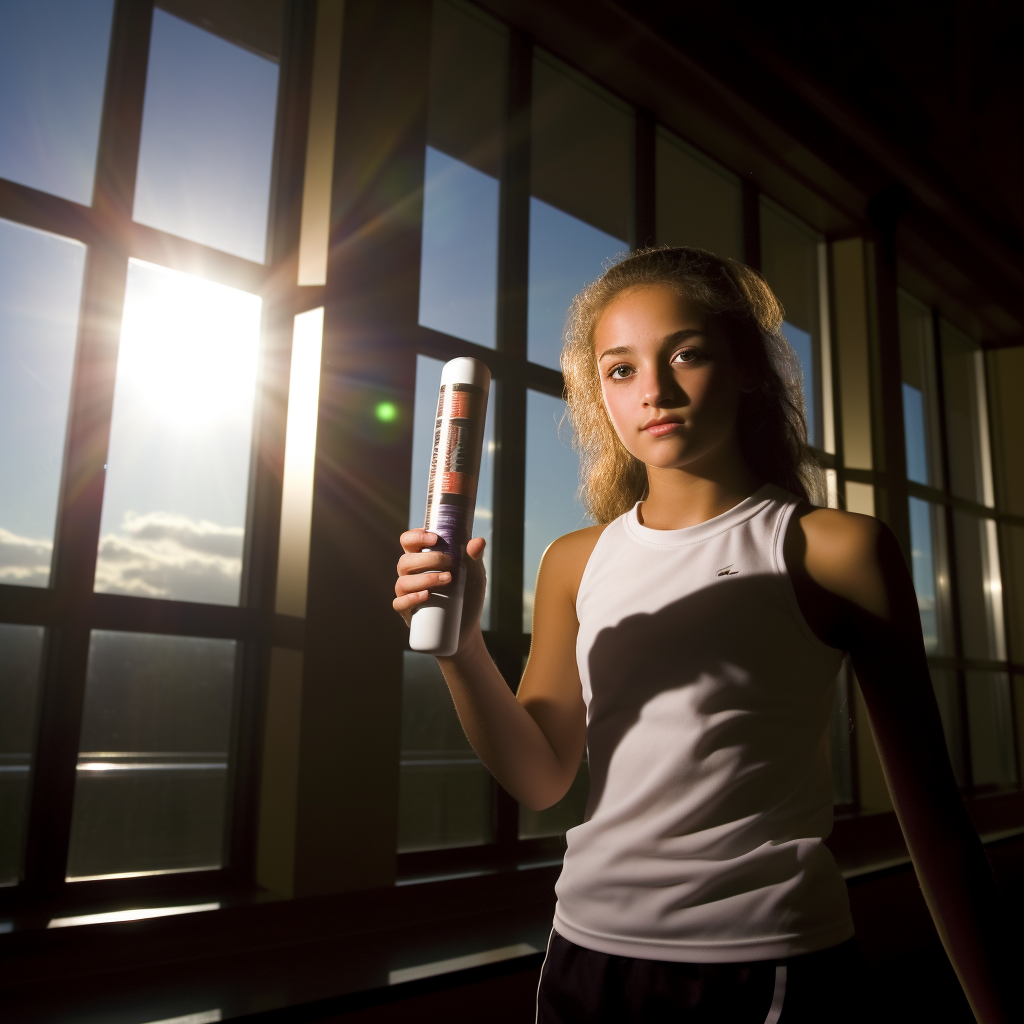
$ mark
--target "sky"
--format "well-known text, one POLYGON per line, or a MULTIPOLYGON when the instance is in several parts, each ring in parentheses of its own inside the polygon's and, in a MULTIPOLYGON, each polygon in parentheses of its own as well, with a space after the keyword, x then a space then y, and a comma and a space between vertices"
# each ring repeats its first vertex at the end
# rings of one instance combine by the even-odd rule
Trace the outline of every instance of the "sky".
MULTIPOLYGON (((261 302, 256 296, 134 261, 129 264, 101 528, 97 590, 227 604, 237 603, 248 484, 261 302)), ((264 260, 278 72, 276 64, 157 9, 154 13, 134 217, 144 223, 256 261, 264 260)), ((0 221, 0 479, 0 582, 48 585, 85 251, 80 243, 0 221)), ((110 26, 112 0, 41 0, 0 6, 0 175, 85 204, 91 200, 110 26)))
POLYGON ((48 585, 86 250, 82 243, 0 220, 0 482, 0 582, 44 587, 48 585))
POLYGON ((154 14, 133 216, 136 221, 260 263, 265 261, 267 226, 279 65, 156 8, 154 14))
POLYGON ((85 205, 91 204, 114 0, 34 0, 0 4, 0 176, 85 205))
MULTIPOLYGON (((96 584, 99 590, 224 603, 238 601, 260 311, 258 298, 134 261, 127 269, 127 299, 117 375, 96 584)), ((142 222, 259 262, 264 260, 278 65, 156 8, 154 15, 134 214, 142 222)), ((12 486, 0 500, 0 578, 46 586, 56 507, 84 253, 80 244, 0 223, 0 326, 5 373, 0 384, 0 438, 24 438, 0 454, 12 486)), ((1 107, 8 133, 22 132, 17 158, 0 148, 0 173, 84 202, 91 194, 111 9, 110 0, 46 0, 36 5, 5 5, 0 18, 22 20, 0 39, 22 39, 0 63, 0 96, 30 97, 1 107)), ((496 342, 499 189, 497 180, 431 147, 427 147, 420 314, 423 325, 492 348, 496 342)), ((557 369, 567 309, 575 293, 627 248, 625 243, 534 197, 530 203, 528 351, 530 360, 557 369)), ((525 597, 527 627, 537 564, 549 541, 587 522, 575 498, 579 469, 559 398, 531 393, 528 402, 525 597)), ((411 520, 420 515, 440 362, 419 357, 411 520)), ((489 534, 491 468, 485 459, 475 532, 489 534)), ((786 327, 810 381, 810 336, 786 327)))

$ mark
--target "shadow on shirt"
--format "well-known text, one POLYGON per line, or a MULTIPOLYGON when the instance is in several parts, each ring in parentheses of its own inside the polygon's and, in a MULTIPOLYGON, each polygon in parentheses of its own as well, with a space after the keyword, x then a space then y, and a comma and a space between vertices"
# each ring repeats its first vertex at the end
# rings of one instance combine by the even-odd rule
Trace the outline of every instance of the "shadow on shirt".
MULTIPOLYGON (((657 783, 667 761, 675 765, 659 783, 690 787, 713 773, 720 784, 710 788, 694 827, 709 828, 762 812, 787 797, 779 788, 802 784, 798 774, 825 751, 838 663, 806 635, 794 614, 796 607, 780 575, 735 575, 721 578, 655 612, 632 615, 598 633, 587 655, 592 695, 587 738, 591 782, 585 820, 592 818, 605 794, 614 757, 616 801, 624 789, 641 790, 647 780, 657 783), (721 764, 731 760, 736 770, 722 777, 721 764), (690 691, 662 701, 658 698, 685 689, 690 691)), ((672 800, 671 791, 659 797, 672 800)))

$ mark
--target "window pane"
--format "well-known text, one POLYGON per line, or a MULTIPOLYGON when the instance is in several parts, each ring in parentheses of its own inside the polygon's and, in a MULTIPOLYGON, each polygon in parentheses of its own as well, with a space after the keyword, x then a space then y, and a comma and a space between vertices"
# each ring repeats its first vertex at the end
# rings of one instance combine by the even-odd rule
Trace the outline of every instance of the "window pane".
POLYGON ((570 829, 583 822, 589 790, 589 765, 585 756, 574 780, 565 796, 557 803, 551 807, 541 811, 534 811, 520 804, 519 811, 519 839, 528 839, 564 835, 570 829))
POLYGON ((279 4, 261 4, 250 7, 246 19, 210 18, 211 32, 158 8, 154 12, 133 217, 139 222, 257 262, 264 262, 277 98, 280 19, 266 32, 263 7, 280 10, 279 4))
POLYGON ((963 651, 964 657, 999 660, 1006 660, 1002 594, 996 525, 994 521, 980 518, 958 510, 954 512, 954 529, 963 651))
POLYGON ((324 308, 320 307, 295 316, 294 321, 288 396, 275 605, 276 612, 302 617, 306 611, 314 472, 324 314, 324 308))
POLYGON ((940 454, 938 441, 933 331, 931 310, 905 293, 899 292, 899 307, 901 361, 907 470, 908 479, 926 485, 941 487, 940 454))
POLYGON ((868 283, 866 279, 864 240, 857 238, 830 243, 832 282, 832 296, 838 358, 836 369, 841 398, 842 450, 844 465, 871 470, 873 463, 873 449, 871 404, 868 283))
POLYGON ((820 387, 821 369, 820 363, 821 319, 819 304, 818 252, 819 235, 772 203, 762 200, 761 216, 762 269, 766 279, 785 309, 784 333, 797 355, 801 364, 809 443, 818 447, 823 445, 823 426, 821 419, 820 387))
POLYGON ((961 709, 956 677, 952 670, 933 668, 929 669, 938 706, 948 751, 955 776, 959 785, 963 786, 966 782, 962 733, 961 728, 961 709))
POLYGON ((738 178, 660 127, 656 137, 656 233, 658 243, 676 246, 693 246, 706 249, 720 256, 743 260, 741 189, 738 178))
POLYGON ((990 505, 994 505, 994 499, 988 447, 986 402, 982 356, 978 345, 967 335, 942 320, 940 327, 942 362, 942 376, 946 417, 946 436, 949 450, 950 488, 958 496, 990 505))
POLYGON ((435 659, 429 655, 405 651, 403 667, 402 739, 400 770, 399 821, 398 852, 483 844, 492 840, 491 777, 476 756, 464 734, 445 681, 435 659))
POLYGON ((68 867, 68 878, 217 867, 221 865, 226 805, 226 788, 236 647, 236 641, 94 631, 90 642, 68 867))
POLYGON ((79 242, 0 220, 0 439, 0 583, 47 587, 49 580, 86 250, 79 242))
POLYGON ((132 259, 129 266, 116 379, 96 578, 97 591, 222 604, 238 604, 250 456, 261 303, 260 297, 132 259))
POLYGON ((951 653, 947 640, 949 634, 948 613, 948 573, 945 567, 944 521, 942 507, 911 497, 909 501, 913 576, 918 602, 926 651, 930 654, 951 653))
MULTIPOLYGON (((430 464, 435 433, 438 399, 443 361, 418 354, 414 417, 412 470, 410 490, 409 528, 418 528, 424 525, 430 464)), ((491 565, 493 514, 493 479, 495 448, 494 433, 494 416, 497 382, 492 380, 489 393, 472 536, 481 536, 485 539, 484 566, 489 579, 491 565)), ((490 629, 490 587, 487 588, 480 622, 483 629, 490 629)))
POLYGON ((432 55, 425 179, 419 321, 422 325, 493 348, 495 344, 497 294, 499 167, 505 97, 505 69, 507 65, 507 29, 476 13, 438 0, 433 6, 432 55))
POLYGON ((812 335, 784 320, 782 327, 783 333, 799 360, 803 388, 804 408, 809 444, 820 446, 820 441, 816 428, 818 413, 816 400, 815 373, 815 347, 812 335))
POLYGON ((535 362, 558 369, 566 315, 574 294, 602 273, 606 260, 628 249, 627 238, 630 215, 633 112, 588 81, 539 51, 533 62, 533 81, 528 326, 528 357, 535 362))
POLYGON ((0 886, 16 882, 21 875, 25 829, 27 815, 30 774, 36 738, 36 724, 44 632, 41 627, 0 624, 0 824, 0 886))
POLYGON ((579 460, 571 445, 571 432, 567 419, 563 422, 566 406, 560 399, 531 390, 527 396, 527 414, 523 607, 523 631, 529 633, 532 629, 533 597, 537 573, 543 553, 552 540, 592 523, 576 496, 579 480, 579 460))
POLYGON ((91 205, 114 0, 25 0, 0 4, 0 177, 86 205, 91 205))
POLYGON ((1004 672, 966 672, 968 717, 970 730, 971 756, 974 785, 1009 785, 1017 782, 1017 776, 1013 729, 1013 720, 1008 677, 1004 672))

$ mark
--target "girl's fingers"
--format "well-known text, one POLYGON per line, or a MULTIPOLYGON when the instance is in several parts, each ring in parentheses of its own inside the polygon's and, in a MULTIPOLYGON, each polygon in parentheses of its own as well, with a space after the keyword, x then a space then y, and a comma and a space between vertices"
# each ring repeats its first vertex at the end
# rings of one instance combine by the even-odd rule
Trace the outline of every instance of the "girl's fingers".
POLYGON ((416 592, 425 592, 432 588, 443 586, 451 581, 451 573, 447 571, 437 572, 431 572, 399 576, 395 586, 395 592, 398 598, 416 592))
POLYGON ((397 564, 397 571, 400 576, 431 571, 445 571, 451 567, 452 560, 449 555, 439 552, 425 552, 413 554, 403 554, 397 564))
POLYGON ((475 560, 479 560, 482 556, 486 546, 486 542, 483 537, 475 537, 468 542, 466 550, 468 555, 475 560))
POLYGON ((396 597, 393 602, 393 609, 400 614, 413 609, 418 605, 424 602, 429 596, 429 592, 425 591, 421 591, 400 597, 396 597))
POLYGON ((434 533, 419 528, 405 531, 400 538, 400 542, 404 551, 408 553, 418 553, 424 548, 429 548, 436 544, 439 537, 434 533))

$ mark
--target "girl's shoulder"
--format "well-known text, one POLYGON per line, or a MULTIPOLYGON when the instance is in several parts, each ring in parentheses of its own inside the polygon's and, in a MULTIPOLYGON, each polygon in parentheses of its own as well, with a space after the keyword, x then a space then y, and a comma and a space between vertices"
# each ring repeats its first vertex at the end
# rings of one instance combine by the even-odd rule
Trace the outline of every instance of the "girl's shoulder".
POLYGON ((538 588, 544 583, 562 590, 574 605, 585 569, 600 537, 610 524, 605 523, 583 528, 558 538, 549 545, 542 558, 538 576, 538 588))
POLYGON ((784 558, 799 604, 813 631, 829 645, 853 652, 859 638, 868 633, 856 625, 869 619, 875 622, 898 621, 908 628, 915 625, 919 633, 916 598, 908 567, 896 537, 884 523, 871 516, 801 505, 796 510, 784 542, 784 558))

